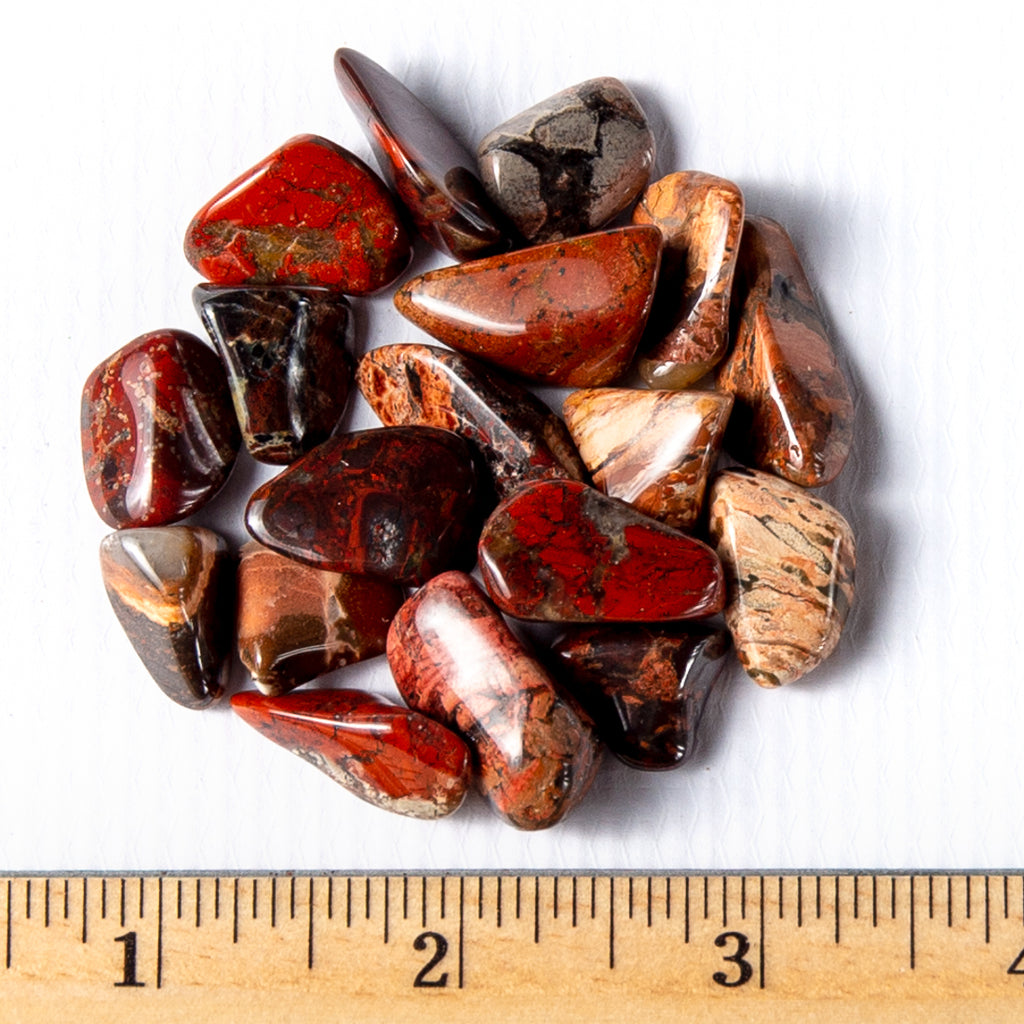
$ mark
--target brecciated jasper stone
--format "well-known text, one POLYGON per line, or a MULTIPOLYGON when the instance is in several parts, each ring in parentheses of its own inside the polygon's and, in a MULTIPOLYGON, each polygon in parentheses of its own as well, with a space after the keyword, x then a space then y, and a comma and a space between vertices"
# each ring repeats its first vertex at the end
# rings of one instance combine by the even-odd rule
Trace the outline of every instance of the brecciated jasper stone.
POLYGON ((410 242, 388 189, 375 173, 352 154, 322 137, 300 134, 223 189, 195 215, 186 233, 185 254, 193 268, 214 284, 307 284, 328 286, 355 296, 373 292, 392 282, 407 267, 413 253, 410 242))
POLYGON ((660 259, 661 235, 656 228, 640 226, 615 229, 432 271, 408 281, 394 296, 397 309, 419 327, 451 347, 539 383, 579 387, 607 385, 627 370, 648 317, 660 259))
POLYGON ((852 440, 853 406, 847 382, 837 362, 820 313, 792 243, 781 225, 766 218, 748 218, 744 227, 735 287, 742 311, 734 349, 718 372, 718 387, 734 393, 736 402, 725 445, 742 461, 809 488, 826 484, 840 472, 847 458, 852 440))
POLYGON ((377 696, 353 689, 308 690, 270 698, 249 690, 231 697, 232 709, 264 736, 312 764, 355 795, 377 807, 414 818, 433 819, 452 813, 462 804, 470 779, 470 756, 466 744, 443 725, 411 710, 384 702, 377 696))
POLYGON ((488 193, 528 241, 536 243, 556 240, 596 230, 629 206, 647 184, 655 153, 654 139, 643 110, 627 87, 613 77, 591 79, 563 91, 518 114, 489 133, 478 146, 480 173, 488 193))
POLYGON ((729 597, 725 615, 738 655, 748 674, 762 686, 773 687, 799 679, 826 658, 836 648, 854 596, 855 542, 847 521, 838 511, 801 488, 772 475, 748 470, 729 470, 719 475, 711 485, 710 529, 727 574, 729 597))
POLYGON ((473 750, 476 773, 483 794, 502 817, 518 828, 532 830, 554 825, 581 800, 593 780, 599 761, 599 750, 590 725, 574 705, 558 691, 546 671, 529 655, 473 580, 462 572, 448 572, 432 579, 399 609, 388 636, 388 661, 402 696, 412 707, 448 725, 465 738, 473 750))
POLYGON ((592 718, 599 736, 620 759, 634 767, 653 770, 679 767, 691 753, 707 699, 727 663, 728 635, 724 630, 709 630, 693 624, 683 627, 653 629, 640 626, 577 628, 554 643, 555 672, 592 718))
POLYGON ((226 367, 235 409, 248 452, 257 460, 274 464, 287 464, 326 439, 334 429, 347 403, 351 379, 351 363, 345 346, 352 333, 351 308, 343 296, 327 288, 271 286, 229 287, 204 284, 193 289, 193 300, 226 367))
POLYGON ((106 524, 116 527, 154 526, 169 523, 195 512, 222 487, 234 462, 240 441, 223 366, 215 353, 195 336, 181 330, 161 330, 139 336, 92 370, 82 390, 81 437, 86 482, 93 505, 106 524))
POLYGON ((182 526, 125 529, 109 535, 100 543, 100 564, 103 581, 113 609, 139 656, 164 694, 187 708, 204 708, 220 695, 226 671, 231 632, 230 579, 225 541, 207 529, 182 526))
POLYGON ((334 436, 254 491, 246 510, 246 527, 256 540, 287 556, 325 570, 373 575, 416 586, 456 562, 472 544, 479 489, 471 446, 452 432, 428 427, 391 427, 334 436))
POLYGON ((490 472, 498 496, 502 498, 523 483, 534 479, 559 478, 584 479, 587 473, 563 422, 539 399, 521 387, 490 371, 485 365, 459 353, 428 345, 404 344, 375 348, 362 357, 357 372, 357 384, 368 403, 385 425, 421 424, 451 430, 477 446, 490 472))
POLYGON ((647 391, 619 388, 577 390, 566 397, 563 408, 566 422, 598 489, 633 505, 642 512, 681 530, 691 530, 701 512, 708 476, 716 459, 733 402, 729 394, 707 391, 647 391))
POLYGON ((728 180, 705 173, 689 171, 670 174, 651 185, 633 212, 633 223, 659 226, 665 238, 661 275, 647 334, 651 342, 643 346, 637 369, 649 385, 658 388, 683 388, 697 381, 721 361, 728 348, 730 296, 743 225, 744 203, 740 189, 728 180))
POLYGON ((347 102, 359 119, 383 173, 407 207, 420 234, 430 244, 460 260, 479 257, 511 247, 499 213, 492 206, 476 174, 476 160, 437 117, 411 91, 379 65, 353 49, 336 50, 334 64, 336 79, 347 102))
POLYGON ((486 522, 478 545, 482 575, 488 593, 503 612, 527 620, 569 622, 654 622, 702 617, 721 611, 726 596, 722 565, 707 545, 644 515, 627 504, 574 481, 542 481, 524 486, 499 505, 486 522))
POLYGON ((405 597, 400 586, 374 577, 315 569, 251 541, 240 549, 237 582, 237 642, 240 659, 250 672, 256 685, 264 694, 277 695, 342 666, 384 654, 389 624, 405 597))

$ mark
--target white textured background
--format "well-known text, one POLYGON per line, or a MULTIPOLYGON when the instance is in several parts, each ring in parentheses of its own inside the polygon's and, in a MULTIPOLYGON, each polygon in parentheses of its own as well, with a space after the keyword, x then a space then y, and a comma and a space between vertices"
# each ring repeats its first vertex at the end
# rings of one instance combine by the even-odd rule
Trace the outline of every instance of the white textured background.
MULTIPOLYGON (((1020 334, 1021 142, 1020 18, 1004 3, 906 13, 910 5, 732 4, 514 4, 486 12, 483 4, 336 3, 135 5, 130 15, 23 4, 8 20, 0 64, 3 198, 0 524, 5 542, 0 581, 3 698, 0 704, 0 869, 985 868, 1024 868, 1020 571, 1020 334), (197 278, 180 253, 186 223, 206 199, 293 134, 315 131, 373 159, 333 80, 332 51, 347 44, 381 62, 444 116, 469 146, 504 118, 582 78, 615 74, 636 92, 658 133, 660 173, 692 167, 732 178, 745 190, 749 211, 781 219, 795 239, 857 396, 856 447, 842 477, 824 493, 849 517, 859 540, 859 600, 836 656, 801 685, 766 693, 738 675, 720 690, 695 762, 674 774, 638 774, 610 762, 576 815, 550 832, 527 835, 506 828, 475 797, 455 819, 425 825, 372 810, 232 717, 227 705, 199 714, 171 705, 149 680, 108 607, 97 568, 97 544, 106 531, 86 498, 77 439, 80 386, 94 365, 141 332, 171 326, 202 332, 189 298, 197 278)), ((226 490, 199 519, 240 540, 243 499, 264 472, 244 459, 226 490)), ((358 303, 361 346, 416 339, 385 296, 358 303)), ((345 681, 389 690, 384 662, 345 671, 345 681)), ((358 427, 375 421, 354 401, 347 422, 358 427)), ((420 250, 416 273, 442 261, 420 250)))

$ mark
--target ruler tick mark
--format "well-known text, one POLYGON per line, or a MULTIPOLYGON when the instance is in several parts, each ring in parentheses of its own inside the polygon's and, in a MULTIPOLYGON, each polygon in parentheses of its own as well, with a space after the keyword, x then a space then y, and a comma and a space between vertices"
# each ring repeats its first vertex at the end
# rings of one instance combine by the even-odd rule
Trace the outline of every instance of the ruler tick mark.
POLYGON ((971 876, 967 875, 966 878, 966 917, 969 921, 971 917, 971 876))
POLYGON ((854 875, 853 880, 853 916, 855 920, 859 918, 859 876, 854 875))
POLYGON ((383 940, 384 944, 388 944, 389 940, 389 924, 390 904, 389 877, 385 875, 384 882, 384 923, 383 940))
POLYGON ((703 916, 704 920, 707 920, 709 916, 709 879, 706 874, 703 878, 703 916))
POLYGON ((666 921, 671 919, 671 876, 667 876, 665 880, 666 921))
POLYGON ((1008 919, 1009 915, 1008 884, 1008 878, 1005 874, 1003 877, 1003 903, 1004 919, 1008 919))
POLYGON ((556 921, 558 917, 558 875, 553 875, 553 917, 556 921))
POLYGON ((990 904, 989 877, 987 874, 984 880, 984 908, 985 912, 984 916, 985 926, 985 943, 989 945, 990 939, 990 904))
POLYGON ((684 943, 689 943, 690 937, 690 875, 685 876, 684 895, 684 943))
POLYGON ((877 928, 877 875, 872 875, 872 926, 877 928))
MULTIPOLYGON (((329 875, 328 878, 327 914, 329 920, 333 920, 333 875, 329 875)), ((407 884, 407 878, 405 880, 407 884)))
POLYGON ((251 913, 254 920, 258 918, 258 879, 254 877, 252 881, 252 904, 251 913))
POLYGON ((517 876, 516 878, 515 901, 515 916, 518 921, 521 916, 521 877, 517 876))
POLYGON ((478 879, 478 892, 477 897, 478 919, 483 919, 484 911, 484 880, 482 874, 478 879))
POLYGON ((723 927, 727 927, 727 876, 723 875, 722 878, 722 923, 723 927))
POLYGON ((82 919, 81 940, 84 945, 87 941, 87 919, 88 897, 88 878, 83 875, 82 882, 82 919))
POLYGON ((952 917, 952 877, 947 875, 947 927, 952 927, 953 920, 952 917))
POLYGON ((289 907, 290 919, 294 920, 296 915, 296 879, 294 875, 292 875, 290 881, 290 886, 289 907))
POLYGON ((198 929, 201 925, 201 880, 198 876, 196 879, 195 892, 195 927, 198 929))
POLYGON ((778 905, 779 909, 778 914, 780 920, 784 919, 783 899, 784 893, 784 881, 783 876, 778 876, 778 905))
POLYGON ((759 881, 759 988, 764 990, 765 984, 765 905, 764 876, 761 875, 759 881))
MULTIPOLYGON (((365 880, 365 919, 369 920, 371 916, 371 882, 368 875, 365 880)), ((442 877, 442 911, 441 916, 444 917, 444 880, 442 877)))
POLYGON ((162 967, 163 945, 163 879, 161 875, 158 879, 157 933, 157 953, 156 976, 156 985, 157 989, 162 988, 162 967))
POLYGON ((534 931, 533 940, 535 944, 539 943, 540 934, 539 927, 539 876, 534 876, 534 904, 533 908, 534 914, 534 931))
POLYGON ((613 876, 609 876, 609 968, 613 970, 615 966, 614 945, 614 898, 615 892, 614 888, 615 880, 613 876))
POLYGON ((802 877, 798 875, 797 882, 797 924, 798 928, 802 926, 803 909, 802 906, 802 877))
POLYGON ((309 880, 307 914, 307 969, 312 971, 314 964, 314 929, 313 922, 314 900, 314 880, 312 875, 309 880))
POLYGON ((910 921, 909 949, 910 955, 910 967, 913 971, 916 965, 915 906, 914 892, 915 886, 915 880, 913 875, 911 875, 909 885, 909 899, 910 909, 909 913, 910 921))
MULTIPOLYGON (((140 876, 139 883, 139 911, 138 915, 140 919, 144 918, 145 900, 144 902, 145 892, 145 878, 140 876)), ((64 893, 64 914, 65 920, 68 916, 68 884, 65 880, 64 893)))
POLYGON ((596 876, 591 876, 590 912, 590 916, 592 920, 596 918, 596 876))
POLYGON ((177 919, 181 920, 182 914, 182 898, 183 880, 178 878, 177 885, 177 904, 176 908, 177 914, 177 919))
MULTIPOLYGON (((50 879, 46 878, 44 888, 44 926, 49 928, 50 922, 50 879)), ((106 879, 104 878, 101 885, 101 917, 106 918, 106 879)))
POLYGON ((408 877, 406 874, 403 878, 403 889, 402 906, 403 920, 408 920, 408 877))
MULTIPOLYGON (((63 904, 63 916, 66 921, 69 917, 69 879, 64 879, 63 904)), ((142 900, 141 896, 142 886, 142 880, 140 877, 140 918, 142 915, 142 900)))
MULTIPOLYGON (((346 880, 346 928, 350 928, 352 920, 352 880, 349 876, 346 880)), ((423 923, 425 927, 425 918, 426 914, 425 905, 425 890, 424 892, 424 907, 423 911, 424 919, 423 923)), ((424 879, 424 889, 425 887, 425 877, 424 879)))
POLYGON ((442 874, 440 881, 440 916, 442 920, 446 918, 446 878, 442 874))
POLYGON ((277 889, 277 879, 274 875, 271 880, 271 895, 270 899, 271 905, 271 927, 276 928, 277 889))
POLYGON ((214 914, 215 920, 219 920, 220 916, 220 877, 215 878, 214 893, 214 914))
POLYGON ((816 893, 815 898, 816 916, 817 920, 821 918, 821 876, 815 876, 815 885, 816 893))
POLYGON ((25 916, 27 920, 31 920, 31 879, 26 879, 25 896, 25 916))
POLYGON ((929 919, 934 919, 934 896, 933 892, 934 886, 934 877, 929 873, 928 880, 928 911, 929 919))
POLYGON ((648 875, 647 882, 647 926, 649 929, 652 925, 652 877, 648 875))
POLYGON ((6 905, 5 912, 6 920, 5 924, 6 940, 5 967, 9 969, 12 964, 12 881, 8 878, 6 889, 6 905))
POLYGON ((837 946, 840 942, 840 904, 839 881, 839 877, 837 874, 834 878, 834 917, 835 921, 834 936, 834 941, 837 946))
POLYGON ((501 929, 502 925, 502 878, 499 874, 497 878, 496 893, 496 927, 501 929))
POLYGON ((628 917, 631 921, 633 917, 633 877, 629 875, 628 882, 628 917))
POLYGON ((577 927, 577 880, 575 874, 572 878, 572 927, 577 927))
POLYGON ((464 876, 460 876, 459 893, 459 949, 458 972, 458 985, 459 989, 463 989, 464 979, 464 904, 465 900, 464 895, 464 876))
POLYGON ((239 880, 236 876, 234 880, 233 911, 233 943, 238 943, 239 916, 239 880))
POLYGON ((746 920, 746 877, 745 875, 741 877, 741 919, 746 920))
POLYGON ((891 911, 890 916, 893 921, 896 917, 896 879, 893 875, 890 880, 891 894, 891 911))

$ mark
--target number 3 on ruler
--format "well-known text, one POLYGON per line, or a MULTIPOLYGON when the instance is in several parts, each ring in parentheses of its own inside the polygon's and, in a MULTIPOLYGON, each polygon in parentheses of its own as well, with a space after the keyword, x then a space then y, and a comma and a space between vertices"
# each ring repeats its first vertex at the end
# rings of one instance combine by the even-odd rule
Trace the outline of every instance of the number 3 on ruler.
POLYGON ((730 981, 725 972, 715 972, 712 977, 714 982, 724 987, 738 987, 747 983, 753 975, 752 965, 744 958, 750 950, 750 942, 744 934, 733 931, 728 931, 720 934, 715 940, 715 945, 720 948, 724 948, 731 939, 736 941, 736 950, 731 954, 723 956, 724 960, 735 963, 740 969, 740 976, 730 981))

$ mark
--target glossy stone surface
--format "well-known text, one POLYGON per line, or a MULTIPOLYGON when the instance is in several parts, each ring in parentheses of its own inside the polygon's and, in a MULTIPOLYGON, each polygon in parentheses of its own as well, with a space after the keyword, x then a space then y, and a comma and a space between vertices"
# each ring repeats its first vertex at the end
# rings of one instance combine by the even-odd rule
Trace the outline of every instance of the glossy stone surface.
POLYGON ((543 402, 528 391, 489 370, 485 365, 457 352, 433 346, 408 344, 384 346, 370 351, 359 361, 357 384, 372 409, 386 425, 419 424, 451 430, 476 446, 489 470, 497 495, 502 498, 523 483, 535 479, 559 478, 584 479, 587 472, 563 422, 543 402))
POLYGON ((405 598, 401 587, 379 578, 315 569, 251 541, 240 549, 237 580, 237 642, 239 655, 261 693, 276 696, 337 668, 384 654, 389 623, 405 598))
POLYGON ((558 691, 546 671, 529 655, 470 576, 450 571, 433 579, 404 604, 393 622, 388 637, 388 661, 401 694, 412 707, 446 724, 465 738, 472 748, 476 775, 483 794, 502 817, 517 828, 533 830, 552 826, 581 801, 593 779, 599 762, 599 750, 589 723, 572 703, 558 691))
POLYGON ((335 52, 334 65, 336 78, 343 95, 360 122, 383 173, 410 212, 420 235, 431 245, 459 260, 481 257, 511 247, 501 216, 488 198, 476 173, 476 160, 439 118, 399 81, 379 65, 355 50, 343 48, 335 52))
POLYGON ((675 768, 690 756, 708 697, 727 664, 728 633, 691 625, 671 628, 621 627, 586 627, 572 631, 557 640, 553 648, 556 676, 563 681, 594 721, 599 736, 620 759, 633 767, 650 770, 675 768))
POLYGON ((261 486, 251 495, 246 512, 246 527, 256 540, 287 556, 325 570, 376 575, 396 582, 419 585, 465 556, 473 542, 479 487, 472 452, 467 442, 451 432, 427 427, 393 427, 336 435, 261 486))
POLYGON ((264 736, 312 764, 355 795, 379 808, 414 818, 433 819, 450 814, 462 804, 470 778, 470 755, 465 743, 441 724, 413 711, 384 702, 377 696, 353 689, 307 690, 271 698, 248 690, 231 697, 232 710, 264 736))
POLYGON ((835 478, 847 460, 853 436, 853 405, 847 382, 833 352, 824 323, 792 243, 781 225, 766 218, 748 218, 745 224, 735 286, 742 311, 734 349, 718 372, 718 388, 734 393, 736 401, 726 445, 742 461, 809 488, 825 484, 835 478))
POLYGON ((352 337, 351 307, 343 296, 327 288, 270 286, 230 287, 199 285, 193 291, 193 301, 227 369, 233 402, 245 445, 254 459, 273 464, 287 464, 328 438, 347 405, 351 379, 351 361, 345 346, 352 337))
POLYGON ((661 233, 653 227, 628 227, 535 247, 430 272, 408 281, 395 295, 395 307, 416 325, 448 346, 539 383, 580 387, 607 384, 623 374, 629 366, 649 314, 660 259, 661 233))
POLYGON ((596 230, 627 208, 647 184, 655 153, 654 139, 643 110, 627 87, 613 77, 591 79, 556 94, 504 122, 485 137, 478 148, 481 177, 488 194, 531 243, 553 241, 596 230))
POLYGON ((323 285, 355 296, 370 293, 390 284, 407 267, 412 255, 411 243, 387 188, 375 173, 352 154, 328 140, 314 135, 297 135, 219 192, 194 217, 186 233, 185 254, 191 265, 210 282, 223 285, 258 284, 323 285))
POLYGON ((223 367, 216 354, 195 336, 177 329, 146 333, 126 345, 94 369, 83 386, 81 412, 81 440, 86 481, 92 503, 105 523, 114 527, 154 526, 169 523, 195 512, 222 487, 234 462, 240 440, 223 367))
POLYGON ((488 593, 503 612, 526 620, 566 622, 654 622, 702 617, 721 611, 725 597, 724 577, 717 557, 706 545, 636 511, 633 507, 573 481, 541 481, 525 486, 499 505, 486 522, 479 543, 480 567, 488 593))
POLYGON ((647 391, 619 388, 577 390, 566 397, 563 410, 567 425, 594 480, 595 486, 609 495, 627 502, 646 514, 684 531, 694 528, 701 511, 709 473, 715 463, 733 402, 731 395, 707 391, 647 391))
POLYGON ((637 368, 649 386, 657 388, 683 388, 698 381, 722 359, 728 349, 730 296, 744 219, 744 201, 740 189, 728 180, 702 172, 689 171, 670 174, 650 186, 633 212, 633 223, 656 225, 666 238, 659 286, 647 333, 651 343, 644 342, 637 368))
POLYGON ((836 647, 854 597, 855 543, 849 524, 838 511, 801 488, 772 475, 748 470, 730 470, 717 476, 710 493, 710 530, 726 572, 730 595, 725 615, 738 655, 748 674, 763 687, 774 687, 794 681, 820 664, 836 647))
POLYGON ((219 536, 204 528, 175 526, 120 530, 104 538, 100 547, 100 566, 104 585, 115 613, 139 657, 162 691, 179 705, 194 709, 206 707, 220 695, 226 674, 231 630, 231 587, 226 544, 219 536))

